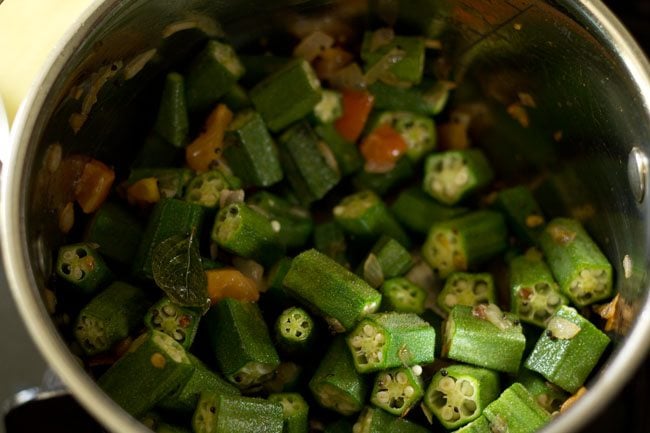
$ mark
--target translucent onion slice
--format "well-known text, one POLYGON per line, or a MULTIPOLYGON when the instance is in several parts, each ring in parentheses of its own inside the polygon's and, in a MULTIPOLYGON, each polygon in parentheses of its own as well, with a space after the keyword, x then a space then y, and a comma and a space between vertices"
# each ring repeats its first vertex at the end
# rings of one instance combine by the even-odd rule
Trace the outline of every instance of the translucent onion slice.
POLYGON ((323 51, 333 46, 334 40, 331 36, 321 31, 317 30, 305 37, 295 48, 293 52, 294 57, 301 57, 310 62, 317 58, 323 51))

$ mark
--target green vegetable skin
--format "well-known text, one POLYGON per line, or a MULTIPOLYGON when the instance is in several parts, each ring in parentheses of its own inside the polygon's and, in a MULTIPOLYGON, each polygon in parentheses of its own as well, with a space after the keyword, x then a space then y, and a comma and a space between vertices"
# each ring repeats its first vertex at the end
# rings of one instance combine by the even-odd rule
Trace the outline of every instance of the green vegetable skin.
POLYGON ((519 383, 515 383, 502 392, 498 399, 488 405, 483 412, 483 416, 487 419, 489 425, 492 432, 497 431, 502 431, 512 433, 533 433, 550 421, 551 417, 547 412, 536 403, 532 395, 519 383))
POLYGON ((391 415, 380 409, 370 407, 366 407, 358 419, 353 428, 353 433, 426 433, 430 432, 428 429, 408 420, 391 415))
POLYGON ((279 403, 282 405, 284 422, 283 429, 283 433, 308 433, 308 415, 309 407, 307 403, 301 395, 297 393, 279 393, 277 394, 271 394, 268 398, 269 402, 279 403))
POLYGON ((122 264, 129 264, 132 260, 138 248, 143 233, 143 229, 139 221, 125 209, 116 204, 108 202, 103 205, 95 214, 89 224, 84 236, 84 241, 98 245, 97 251, 103 256, 122 264))
POLYGON ((420 160, 423 156, 435 149, 436 145, 436 135, 434 122, 431 118, 406 111, 387 111, 378 115, 376 126, 383 125, 389 125, 402 137, 407 146, 406 154, 411 160, 416 161, 420 160))
POLYGON ((187 137, 189 129, 189 122, 186 103, 185 87, 183 76, 177 73, 171 73, 166 76, 165 83, 162 94, 158 115, 154 129, 162 137, 175 147, 182 148, 187 141, 187 137))
POLYGON ((258 398, 224 395, 205 391, 201 395, 192 420, 193 429, 195 433, 283 433, 283 410, 281 404, 258 398))

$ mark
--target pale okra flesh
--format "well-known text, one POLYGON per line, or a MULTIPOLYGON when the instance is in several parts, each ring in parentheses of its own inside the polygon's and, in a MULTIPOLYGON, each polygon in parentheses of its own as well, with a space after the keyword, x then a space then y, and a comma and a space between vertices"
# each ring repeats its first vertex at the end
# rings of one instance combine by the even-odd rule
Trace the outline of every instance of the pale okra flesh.
POLYGON ((448 312, 456 305, 474 306, 480 304, 495 303, 494 283, 492 275, 488 273, 473 273, 455 272, 448 277, 443 288, 438 297, 438 305, 443 309, 448 312))
POLYGON ((422 397, 424 393, 422 379, 421 380, 422 368, 418 365, 411 367, 403 367, 386 371, 379 372, 375 379, 370 401, 376 406, 394 415, 401 416, 406 416, 422 397))
POLYGON ((166 297, 150 308, 145 318, 145 323, 150 329, 166 333, 185 348, 188 349, 191 345, 198 329, 200 315, 195 311, 176 305, 166 297))

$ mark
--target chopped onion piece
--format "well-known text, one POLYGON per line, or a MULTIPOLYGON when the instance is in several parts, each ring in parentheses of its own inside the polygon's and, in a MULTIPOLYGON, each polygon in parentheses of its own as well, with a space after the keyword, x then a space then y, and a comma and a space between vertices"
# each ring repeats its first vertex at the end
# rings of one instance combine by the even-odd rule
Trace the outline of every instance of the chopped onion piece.
POLYGON ((351 89, 362 90, 367 87, 367 83, 362 71, 357 63, 352 63, 339 70, 331 76, 330 83, 331 86, 337 89, 351 89))
POLYGON ((552 336, 556 338, 565 340, 570 339, 574 337, 580 332, 581 328, 577 325, 570 321, 560 317, 552 317, 549 321, 547 326, 547 330, 550 331, 552 336))
POLYGON ((295 48, 293 52, 294 57, 301 57, 310 62, 320 55, 322 51, 333 46, 334 40, 331 36, 318 30, 305 37, 295 48))
POLYGON ((474 316, 487 321, 498 327, 499 329, 503 330, 508 329, 514 326, 513 322, 506 317, 506 316, 496 304, 481 304, 476 306, 472 309, 472 313, 474 316))
POLYGON ((232 190, 224 189, 220 194, 220 207, 222 208, 231 204, 236 203, 243 203, 245 198, 245 194, 244 190, 238 189, 240 190, 232 190))

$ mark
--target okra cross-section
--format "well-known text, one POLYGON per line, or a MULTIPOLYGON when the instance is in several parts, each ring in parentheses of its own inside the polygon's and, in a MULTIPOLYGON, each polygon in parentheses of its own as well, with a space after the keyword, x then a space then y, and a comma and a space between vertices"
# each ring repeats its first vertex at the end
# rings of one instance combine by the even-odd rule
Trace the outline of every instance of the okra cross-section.
POLYGON ((479 304, 494 303, 495 301, 494 283, 492 275, 488 273, 476 273, 454 272, 447 279, 443 288, 438 297, 438 305, 448 313, 456 305, 475 306, 479 304))
POLYGON ((275 325, 276 339, 280 347, 289 352, 301 351, 302 352, 306 351, 314 341, 315 335, 315 326, 314 322, 308 313, 300 307, 292 307, 283 311, 278 318, 275 325))
POLYGON ((556 280, 562 292, 579 308, 610 297, 612 293, 612 266, 596 244, 577 220, 565 218, 556 218, 548 224, 540 237, 540 245, 556 280))
POLYGON ((389 311, 393 311, 401 313, 409 313, 422 314, 425 310, 425 305, 428 294, 426 290, 420 287, 403 277, 397 277, 385 281, 380 288, 382 295, 382 309, 389 311))
POLYGON ((520 433, 533 433, 548 423, 551 418, 547 412, 537 404, 531 394, 519 383, 515 383, 502 392, 500 396, 486 407, 483 413, 488 422, 491 432, 497 432, 520 433))
POLYGON ((212 350, 215 356, 220 370, 227 379, 241 389, 247 389, 260 384, 269 379, 280 363, 278 355, 272 343, 269 333, 258 306, 254 303, 238 301, 230 298, 225 298, 215 305, 203 319, 206 323, 212 350))
POLYGON ((280 403, 257 398, 227 395, 204 391, 201 395, 192 419, 192 425, 194 433, 283 433, 283 409, 280 403))
POLYGON ((347 337, 347 344, 352 354, 355 366, 359 372, 364 373, 378 371, 401 366, 412 366, 420 364, 428 364, 434 361, 435 337, 435 329, 415 314, 390 312, 386 313, 374 314, 362 320, 359 324, 347 337))
POLYGON ((361 52, 361 56, 365 64, 365 70, 369 71, 374 68, 382 67, 381 61, 383 64, 383 68, 389 67, 387 72, 382 73, 382 77, 389 75, 391 82, 399 82, 408 86, 410 84, 419 84, 423 76, 425 61, 425 43, 423 38, 419 37, 397 35, 390 40, 377 43, 378 38, 375 32, 365 32, 361 52), (394 60, 389 56, 395 56, 394 60))
POLYGON ((343 337, 339 336, 334 339, 309 383, 309 387, 314 397, 321 406, 335 411, 343 415, 347 416, 360 411, 363 407, 368 389, 366 380, 356 369, 343 337))
POLYGON ((275 403, 281 403, 283 410, 283 418, 284 422, 283 433, 307 433, 309 428, 308 419, 309 406, 303 397, 297 393, 278 393, 269 395, 268 400, 275 403))
POLYGON ((546 329, 537 342, 534 349, 525 362, 525 367, 540 374, 552 383, 571 393, 577 391, 583 384, 597 363, 610 341, 608 337, 574 309, 563 305, 556 312, 548 321, 546 329))
POLYGON ((375 125, 389 125, 402 137, 407 146, 406 154, 411 160, 416 161, 420 160, 424 155, 436 148, 436 137, 434 121, 431 118, 413 113, 404 111, 387 111, 379 114, 375 125))
POLYGON ((211 170, 207 172, 199 174, 191 180, 185 193, 185 200, 191 203, 195 203, 207 208, 212 209, 218 208, 222 191, 231 187, 225 176, 219 170, 211 170))
POLYGON ((62 246, 59 250, 56 266, 57 275, 64 279, 67 282, 79 293, 86 296, 92 295, 113 279, 113 274, 100 255, 90 243, 79 243, 70 245, 62 246))
POLYGON ((525 347, 525 338, 517 317, 510 313, 504 313, 494 304, 481 304, 475 307, 456 305, 452 310, 446 321, 443 339, 443 357, 498 371, 513 373, 518 371, 525 347))
POLYGON ((365 316, 374 312, 379 308, 381 301, 381 294, 368 285, 365 281, 325 255, 311 248, 300 254, 293 259, 291 266, 283 281, 286 291, 289 295, 320 315, 324 317, 332 329, 337 332, 344 332, 350 329, 365 316))
POLYGON ((354 425, 352 431, 354 433, 429 433, 428 429, 413 422, 390 414, 382 410, 368 406, 363 411, 354 425))
POLYGON ((455 271, 465 271, 489 259, 504 250, 508 244, 508 235, 503 217, 498 212, 484 210, 470 213, 450 220, 434 223, 431 227, 422 249, 423 256, 429 265, 443 278, 455 271))
POLYGON ((192 309, 182 307, 174 304, 169 298, 165 297, 150 308, 145 317, 145 325, 150 329, 160 331, 169 335, 186 349, 189 349, 197 332, 200 319, 200 314, 192 309))
POLYGON ((499 378, 496 372, 486 369, 463 365, 453 365, 436 372, 426 392, 424 403, 429 410, 434 414, 445 428, 454 429, 466 424, 479 417, 486 406, 498 397, 499 389, 499 378))
POLYGON ((434 154, 427 157, 425 164, 425 175, 423 183, 423 190, 443 204, 454 205, 468 195, 487 186, 493 180, 493 172, 483 152, 478 149, 470 149, 466 150, 457 150, 434 154))
POLYGON ((386 371, 382 371, 377 374, 371 396, 371 402, 376 406, 394 415, 401 416, 405 416, 414 407, 424 394, 421 376, 422 372, 422 368, 418 365, 411 367, 402 367, 386 371))

